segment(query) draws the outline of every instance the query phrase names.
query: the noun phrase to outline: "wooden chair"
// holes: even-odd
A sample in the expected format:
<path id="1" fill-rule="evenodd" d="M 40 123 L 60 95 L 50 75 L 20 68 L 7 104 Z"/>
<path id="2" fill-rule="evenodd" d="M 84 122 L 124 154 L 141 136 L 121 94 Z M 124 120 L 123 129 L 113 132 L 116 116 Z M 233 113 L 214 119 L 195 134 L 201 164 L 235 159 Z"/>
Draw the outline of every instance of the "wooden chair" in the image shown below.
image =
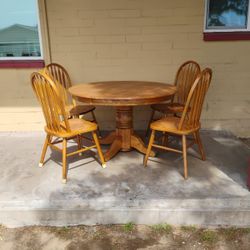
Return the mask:
<path id="1" fill-rule="evenodd" d="M 166 117 L 151 123 L 150 127 L 152 130 L 146 154 L 144 160 L 144 166 L 146 167 L 149 155 L 152 147 L 163 149 L 174 152 L 182 153 L 184 160 L 184 177 L 186 180 L 188 176 L 187 155 L 187 148 L 191 146 L 196 143 L 198 145 L 199 151 L 201 155 L 202 160 L 205 160 L 205 154 L 200 137 L 199 131 L 201 126 L 200 119 L 202 108 L 206 93 L 209 87 L 211 81 L 212 73 L 211 69 L 205 68 L 199 75 L 195 81 L 189 92 L 185 106 L 181 117 L 172 116 Z M 156 131 L 157 131 L 173 135 L 177 135 L 182 137 L 182 151 L 177 149 L 168 147 L 164 145 L 155 144 L 154 141 Z M 193 135 L 194 137 L 190 145 L 187 145 L 186 140 L 187 135 Z"/>
<path id="2" fill-rule="evenodd" d="M 162 103 L 156 104 L 151 105 L 152 112 L 151 115 L 147 128 L 146 134 L 147 136 L 150 128 L 150 124 L 154 119 L 155 113 L 156 111 L 161 113 L 165 115 L 169 114 L 173 114 L 182 113 L 186 102 L 189 91 L 196 78 L 200 72 L 200 67 L 198 63 L 190 60 L 182 64 L 177 71 L 174 83 L 178 90 L 176 95 L 172 98 L 170 102 L 166 103 Z"/>
<path id="3" fill-rule="evenodd" d="M 91 113 L 93 122 L 97 123 L 96 117 L 94 113 L 95 107 L 96 106 L 88 105 L 77 105 L 75 101 L 72 97 L 67 90 L 68 88 L 72 86 L 72 83 L 69 75 L 65 68 L 59 64 L 55 63 L 50 63 L 52 64 L 48 64 L 45 68 L 45 72 L 50 75 L 53 79 L 62 85 L 66 91 L 65 90 L 64 98 L 66 106 L 66 108 L 70 114 L 71 116 L 80 118 L 78 117 L 81 115 L 85 115 L 83 114 Z"/>
<path id="4" fill-rule="evenodd" d="M 33 89 L 42 107 L 43 112 L 44 116 L 46 122 L 45 131 L 47 135 L 45 141 L 42 152 L 39 165 L 41 168 L 43 165 L 45 156 L 48 146 L 58 151 L 62 152 L 62 161 L 63 165 L 62 170 L 62 182 L 66 184 L 67 178 L 67 173 L 66 158 L 71 155 L 80 154 L 85 151 L 96 147 L 101 161 L 102 167 L 104 168 L 106 167 L 104 159 L 96 133 L 97 129 L 97 124 L 83 119 L 75 118 L 69 119 L 69 118 L 65 109 L 65 106 L 60 90 L 54 82 L 45 74 L 36 72 L 31 75 L 31 80 Z M 81 135 L 85 133 L 92 133 L 93 138 L 95 145 L 87 147 L 82 147 Z M 76 138 L 78 142 L 78 150 L 74 152 L 67 153 L 67 140 Z M 62 149 L 54 145 L 62 142 Z M 53 137 L 56 137 L 56 140 L 52 141 Z M 58 140 L 59 137 L 62 140 Z"/>

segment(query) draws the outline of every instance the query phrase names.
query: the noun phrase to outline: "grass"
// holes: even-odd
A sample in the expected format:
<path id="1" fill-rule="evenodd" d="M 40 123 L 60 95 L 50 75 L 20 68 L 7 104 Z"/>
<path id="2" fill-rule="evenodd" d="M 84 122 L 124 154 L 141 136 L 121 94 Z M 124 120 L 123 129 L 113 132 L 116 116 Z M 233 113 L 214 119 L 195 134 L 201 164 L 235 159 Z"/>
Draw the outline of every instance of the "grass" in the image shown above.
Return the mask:
<path id="1" fill-rule="evenodd" d="M 133 222 L 129 222 L 129 223 L 123 225 L 123 230 L 126 232 L 132 232 L 134 228 L 134 223 Z"/>
<path id="2" fill-rule="evenodd" d="M 23 249 L 34 245 L 34 242 L 38 247 L 43 246 L 45 238 L 49 241 L 51 237 L 57 239 L 58 243 L 65 244 L 65 241 L 70 242 L 70 249 L 87 249 L 89 245 L 89 249 L 100 248 L 121 250 L 126 249 L 159 249 L 159 245 L 163 249 L 204 249 L 208 250 L 217 249 L 229 249 L 250 250 L 250 228 L 238 228 L 234 227 L 210 229 L 191 226 L 186 226 L 178 227 L 167 224 L 157 224 L 152 226 L 138 225 L 131 223 L 116 225 L 81 226 L 55 227 L 36 227 L 10 228 L 0 227 L 0 249 L 8 249 L 8 247 L 1 248 L 2 244 L 13 244 L 13 235 L 25 235 L 25 237 L 15 237 L 15 244 Z"/>
<path id="3" fill-rule="evenodd" d="M 242 228 L 243 232 L 247 234 L 250 234 L 250 228 Z"/>
<path id="4" fill-rule="evenodd" d="M 58 233 L 62 232 L 66 232 L 70 230 L 71 228 L 72 227 L 64 226 L 62 227 L 51 227 L 51 230 L 56 232 L 60 232 Z"/>
<path id="5" fill-rule="evenodd" d="M 206 231 L 202 231 L 201 234 L 201 241 L 205 242 L 206 243 L 216 243 L 214 242 L 218 241 L 218 232 L 213 231 L 209 230 L 204 230 Z"/>
<path id="6" fill-rule="evenodd" d="M 163 232 L 169 234 L 171 231 L 172 233 L 172 226 L 168 224 L 157 224 L 150 227 L 154 230 L 153 231 L 161 233 Z"/>
<path id="7" fill-rule="evenodd" d="M 181 226 L 181 230 L 187 232 L 193 232 L 197 230 L 198 229 L 194 226 Z"/>
<path id="8" fill-rule="evenodd" d="M 58 236 L 64 238 L 69 238 L 67 237 L 71 234 L 70 233 L 73 229 L 73 227 L 63 226 L 65 227 L 48 227 L 48 229 L 52 232 L 53 232 Z"/>
<path id="9" fill-rule="evenodd" d="M 240 228 L 230 227 L 232 228 L 227 228 L 219 229 L 219 232 L 228 240 L 237 240 L 237 239 L 245 234 L 249 234 L 250 232 L 250 228 Z"/>

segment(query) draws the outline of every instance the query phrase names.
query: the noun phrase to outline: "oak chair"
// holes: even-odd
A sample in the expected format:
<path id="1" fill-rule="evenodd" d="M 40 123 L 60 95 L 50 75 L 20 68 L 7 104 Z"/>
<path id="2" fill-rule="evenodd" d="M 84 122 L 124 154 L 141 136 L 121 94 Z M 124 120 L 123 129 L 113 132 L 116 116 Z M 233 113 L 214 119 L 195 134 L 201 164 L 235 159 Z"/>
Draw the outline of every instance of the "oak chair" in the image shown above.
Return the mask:
<path id="1" fill-rule="evenodd" d="M 61 65 L 56 63 L 49 63 L 45 68 L 45 72 L 51 76 L 52 78 L 63 86 L 65 90 L 64 97 L 66 108 L 71 116 L 74 117 L 78 117 L 78 119 L 80 115 L 85 115 L 83 114 L 91 113 L 93 122 L 97 123 L 96 117 L 94 112 L 95 108 L 95 106 L 91 105 L 77 105 L 75 101 L 72 97 L 67 90 L 68 88 L 72 86 L 72 83 L 69 75 L 65 68 Z"/>
<path id="2" fill-rule="evenodd" d="M 66 163 L 67 157 L 73 155 L 77 154 L 81 155 L 82 152 L 89 150 L 96 147 L 99 155 L 102 166 L 104 168 L 106 167 L 103 155 L 100 146 L 96 132 L 97 130 L 97 124 L 93 122 L 87 121 L 83 119 L 75 118 L 69 119 L 67 112 L 65 108 L 65 104 L 63 100 L 61 91 L 48 75 L 41 72 L 36 72 L 31 75 L 31 80 L 32 86 L 37 98 L 40 103 L 42 107 L 43 114 L 46 122 L 45 131 L 47 135 L 43 147 L 39 165 L 41 168 L 43 165 L 45 156 L 48 146 L 62 153 L 62 182 L 66 184 L 67 178 L 67 167 Z M 85 133 L 92 133 L 94 144 L 93 146 L 86 147 L 82 147 L 82 139 L 81 135 Z M 78 150 L 73 152 L 67 153 L 67 141 L 70 139 L 75 139 L 76 137 L 78 144 Z M 54 146 L 58 143 L 62 143 L 62 149 L 56 146 Z M 53 137 L 57 138 L 53 142 Z"/>
<path id="3" fill-rule="evenodd" d="M 163 113 L 166 117 L 167 114 L 173 114 L 175 115 L 183 112 L 189 91 L 196 78 L 200 72 L 200 67 L 198 63 L 194 61 L 189 60 L 182 64 L 177 71 L 175 79 L 174 84 L 177 88 L 177 92 L 175 96 L 172 97 L 170 102 L 166 103 L 160 103 L 151 105 L 152 112 L 150 118 L 147 128 L 146 134 L 147 136 L 150 128 L 150 123 L 154 120 L 155 112 Z"/>
<path id="4" fill-rule="evenodd" d="M 201 127 L 200 120 L 201 113 L 204 100 L 211 81 L 212 73 L 212 69 L 206 68 L 199 74 L 191 88 L 188 95 L 187 100 L 182 113 L 181 117 L 173 116 L 166 117 L 151 123 L 150 127 L 152 131 L 149 142 L 146 154 L 144 160 L 144 166 L 146 167 L 149 155 L 152 147 L 153 147 L 183 154 L 184 164 L 184 177 L 186 180 L 188 176 L 187 153 L 187 148 L 197 143 L 199 151 L 201 155 L 201 159 L 205 161 L 205 153 L 202 144 L 200 136 L 199 131 Z M 182 137 L 182 150 L 180 150 L 163 145 L 155 144 L 154 141 L 156 131 L 162 132 L 168 134 L 180 136 Z M 193 139 L 191 143 L 187 145 L 187 135 L 193 135 Z"/>

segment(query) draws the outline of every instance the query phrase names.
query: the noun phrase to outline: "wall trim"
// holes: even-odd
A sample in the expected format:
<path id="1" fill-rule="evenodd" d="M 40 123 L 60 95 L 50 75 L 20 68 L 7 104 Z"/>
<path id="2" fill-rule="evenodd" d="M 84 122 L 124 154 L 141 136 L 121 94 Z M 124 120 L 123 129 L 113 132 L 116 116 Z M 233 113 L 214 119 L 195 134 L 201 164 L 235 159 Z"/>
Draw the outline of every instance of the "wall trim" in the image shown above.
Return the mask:
<path id="1" fill-rule="evenodd" d="M 250 32 L 204 32 L 203 35 L 203 40 L 206 41 L 228 41 L 245 40 L 250 40 Z"/>
<path id="2" fill-rule="evenodd" d="M 0 68 L 43 68 L 45 65 L 44 60 L 4 60 L 0 61 Z"/>

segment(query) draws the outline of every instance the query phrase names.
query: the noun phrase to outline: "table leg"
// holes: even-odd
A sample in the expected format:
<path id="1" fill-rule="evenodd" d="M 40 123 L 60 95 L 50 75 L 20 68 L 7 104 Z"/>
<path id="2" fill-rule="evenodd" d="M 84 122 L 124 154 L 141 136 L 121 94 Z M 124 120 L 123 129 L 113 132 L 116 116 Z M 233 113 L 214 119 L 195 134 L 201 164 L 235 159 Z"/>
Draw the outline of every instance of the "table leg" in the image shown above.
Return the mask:
<path id="1" fill-rule="evenodd" d="M 108 161 L 120 151 L 122 150 L 122 139 L 120 137 L 116 137 L 114 141 L 112 143 L 110 147 L 105 153 L 104 155 L 105 161 Z"/>
<path id="2" fill-rule="evenodd" d="M 140 137 L 138 135 L 134 134 L 131 137 L 131 147 L 132 147 L 140 152 L 144 154 L 146 154 L 147 149 L 144 143 Z M 155 152 L 151 151 L 149 155 L 149 156 L 153 157 L 155 156 Z"/>
<path id="3" fill-rule="evenodd" d="M 108 134 L 108 135 L 104 137 L 99 139 L 100 144 L 109 145 L 107 144 L 112 144 L 116 138 L 116 131 L 112 131 L 112 132 Z"/>
<path id="4" fill-rule="evenodd" d="M 130 106 L 118 106 L 120 107 L 116 107 L 116 131 L 112 132 L 106 137 L 100 140 L 100 143 L 105 144 L 111 144 L 110 148 L 105 152 L 104 156 L 106 161 L 108 161 L 120 151 L 131 151 L 133 148 L 137 150 L 142 153 L 146 154 L 147 149 L 144 143 L 140 137 L 134 133 L 133 128 L 133 108 Z M 154 156 L 156 154 L 152 151 L 151 150 L 150 156 Z"/>

